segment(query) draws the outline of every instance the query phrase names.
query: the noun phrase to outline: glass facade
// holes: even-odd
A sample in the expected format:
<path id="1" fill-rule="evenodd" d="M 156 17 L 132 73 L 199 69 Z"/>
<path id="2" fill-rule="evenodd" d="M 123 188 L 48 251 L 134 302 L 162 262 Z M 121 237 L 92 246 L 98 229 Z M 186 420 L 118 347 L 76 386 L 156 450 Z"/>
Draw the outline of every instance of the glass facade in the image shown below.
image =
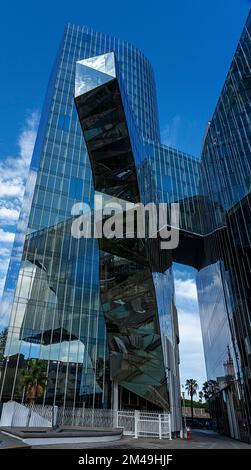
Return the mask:
<path id="1" fill-rule="evenodd" d="M 205 224 L 207 232 L 214 230 L 214 236 L 209 237 L 210 241 L 205 254 L 205 267 L 198 274 L 197 280 L 204 347 L 208 379 L 216 381 L 217 392 L 211 401 L 216 427 L 236 438 L 250 441 L 251 417 L 251 289 L 251 260 L 250 256 L 251 238 L 251 212 L 250 199 L 251 177 L 251 50 L 251 16 L 249 15 L 215 111 L 206 133 L 201 160 L 201 185 L 204 189 L 205 201 Z M 213 265 L 212 258 L 216 261 Z"/>
<path id="2" fill-rule="evenodd" d="M 163 292 L 163 277 L 153 279 L 150 268 L 140 263 L 138 257 L 131 259 L 118 248 L 119 253 L 110 253 L 105 246 L 100 252 L 98 240 L 75 239 L 71 236 L 72 206 L 80 202 L 93 203 L 95 189 L 129 200 L 139 197 L 135 176 L 131 171 L 132 159 L 128 151 L 129 136 L 117 149 L 120 157 L 127 155 L 129 177 L 121 193 L 117 193 L 114 175 L 101 173 L 100 168 L 94 179 L 74 101 L 75 86 L 78 81 L 78 71 L 75 75 L 76 62 L 105 54 L 108 59 L 99 67 L 107 66 L 107 74 L 113 73 L 109 67 L 109 53 L 114 53 L 119 67 L 120 80 L 123 84 L 122 94 L 125 105 L 127 122 L 134 154 L 140 159 L 144 139 L 159 142 L 159 126 L 155 86 L 152 67 L 141 52 L 129 44 L 84 27 L 67 25 L 56 59 L 49 84 L 31 165 L 30 174 L 5 288 L 4 301 L 8 302 L 10 319 L 1 376 L 1 400 L 25 400 L 25 391 L 21 383 L 21 376 L 30 359 L 43 360 L 48 380 L 43 393 L 38 399 L 41 403 L 75 407 L 111 407 L 113 399 L 113 381 L 120 382 L 121 407 L 170 409 L 169 388 L 178 385 L 178 366 L 171 364 L 167 356 L 177 345 L 177 337 L 170 329 L 176 312 L 173 299 L 173 283 L 170 266 L 166 274 L 169 289 L 157 298 L 162 311 L 161 330 L 157 312 L 155 286 L 160 285 Z M 179 411 L 178 394 L 173 391 L 171 396 L 176 396 L 177 428 L 179 428 Z M 169 329 L 163 357 L 162 339 L 167 324 Z M 93 73 L 86 87 L 97 85 L 97 74 Z M 118 282 L 108 281 L 106 273 L 119 278 Z M 122 336 L 125 341 L 126 355 L 122 347 Z M 147 178 L 147 172 L 142 170 L 141 178 Z M 120 328 L 120 336 L 113 333 Z M 176 379 L 168 379 L 171 372 Z M 107 328 L 107 317 L 111 321 Z"/>
<path id="3" fill-rule="evenodd" d="M 151 65 L 141 52 L 130 44 L 84 27 L 67 25 L 50 80 L 35 147 L 23 207 L 19 221 L 3 299 L 9 306 L 10 319 L 1 374 L 0 392 L 2 400 L 25 400 L 25 391 L 21 385 L 20 377 L 30 359 L 42 359 L 49 379 L 40 399 L 41 403 L 75 407 L 119 407 L 124 408 L 171 409 L 173 430 L 180 429 L 179 335 L 172 270 L 173 261 L 197 268 L 197 289 L 208 380 L 213 381 L 214 389 L 210 401 L 215 424 L 218 430 L 241 440 L 251 441 L 251 409 L 250 228 L 250 168 L 251 162 L 250 135 L 251 57 L 250 36 L 251 21 L 249 16 L 214 114 L 205 135 L 201 160 L 161 144 L 154 77 Z M 71 232 L 72 224 L 78 214 L 72 213 L 73 204 L 87 202 L 94 211 L 94 198 L 101 195 L 112 203 L 141 202 L 180 204 L 179 243 L 174 250 L 159 250 L 158 240 L 137 239 L 73 238 Z"/>

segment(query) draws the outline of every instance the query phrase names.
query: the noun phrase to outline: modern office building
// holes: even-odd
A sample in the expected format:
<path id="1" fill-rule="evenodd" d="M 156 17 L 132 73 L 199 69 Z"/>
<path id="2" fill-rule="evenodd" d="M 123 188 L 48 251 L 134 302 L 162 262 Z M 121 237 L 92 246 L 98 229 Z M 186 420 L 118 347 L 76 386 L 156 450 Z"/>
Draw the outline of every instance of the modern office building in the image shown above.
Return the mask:
<path id="1" fill-rule="evenodd" d="M 211 403 L 217 429 L 248 442 L 251 435 L 251 403 L 250 250 L 250 159 L 251 21 L 249 16 L 215 112 L 206 132 L 201 160 L 161 144 L 154 77 L 151 65 L 141 52 L 130 44 L 84 27 L 68 25 L 58 52 L 46 96 L 6 283 L 3 300 L 10 306 L 10 319 L 1 376 L 0 392 L 2 401 L 13 399 L 22 402 L 25 392 L 20 378 L 30 359 L 42 359 L 48 378 L 47 385 L 39 399 L 41 403 L 77 408 L 85 407 L 171 410 L 173 432 L 181 428 L 179 370 L 179 335 L 172 269 L 173 261 L 197 268 L 197 287 L 208 380 L 213 384 Z M 103 235 L 89 238 L 72 236 L 72 226 L 82 217 L 85 222 L 82 203 L 88 203 L 91 208 L 91 227 L 97 226 L 94 221 L 96 196 L 125 208 L 127 203 L 168 204 L 166 226 L 179 232 L 178 245 L 170 249 L 160 249 L 160 231 L 155 238 L 108 238 Z M 179 223 L 173 226 L 170 211 L 172 203 L 179 203 Z M 122 221 L 128 211 L 122 209 Z M 132 235 L 137 231 L 133 224 Z"/>
<path id="2" fill-rule="evenodd" d="M 219 430 L 239 439 L 250 440 L 251 406 L 251 259 L 250 255 L 251 245 L 251 211 L 250 200 L 251 178 L 251 15 L 249 15 L 213 116 L 206 132 L 202 153 L 201 170 L 201 184 L 204 188 L 205 204 L 205 224 L 207 233 L 212 232 L 210 245 L 208 245 L 204 263 L 205 267 L 198 272 L 197 281 L 206 366 L 208 378 L 215 381 L 216 391 L 212 405 L 215 421 Z M 212 264 L 212 258 L 219 259 Z"/>
<path id="3" fill-rule="evenodd" d="M 124 89 L 139 138 L 159 142 L 160 138 L 155 86 L 151 65 L 141 52 L 129 44 L 84 27 L 67 25 L 50 80 L 33 155 L 29 177 L 4 293 L 4 300 L 11 308 L 1 385 L 1 400 L 13 399 L 19 401 L 25 398 L 20 378 L 30 358 L 43 360 L 49 383 L 40 399 L 41 403 L 77 407 L 110 407 L 176 410 L 173 416 L 173 428 L 180 428 L 179 378 L 178 365 L 178 327 L 171 268 L 165 273 L 155 273 L 154 278 L 145 258 L 143 264 L 129 258 L 100 253 L 98 239 L 76 239 L 71 235 L 72 209 L 75 203 L 86 202 L 93 206 L 94 188 L 90 162 L 74 102 L 76 61 L 113 51 L 123 76 Z M 111 271 L 110 287 L 115 295 L 114 302 L 105 291 L 106 285 L 100 277 L 100 258 L 103 260 L 102 269 Z M 114 321 L 119 332 L 111 338 L 111 329 L 107 321 L 108 316 L 119 317 Z M 136 194 L 135 181 L 130 181 L 130 191 Z M 122 157 L 123 151 L 122 141 L 117 150 Z M 101 178 L 105 183 L 109 178 L 108 173 Z M 113 277 L 120 279 L 114 285 Z M 156 297 L 154 285 L 159 293 Z"/>

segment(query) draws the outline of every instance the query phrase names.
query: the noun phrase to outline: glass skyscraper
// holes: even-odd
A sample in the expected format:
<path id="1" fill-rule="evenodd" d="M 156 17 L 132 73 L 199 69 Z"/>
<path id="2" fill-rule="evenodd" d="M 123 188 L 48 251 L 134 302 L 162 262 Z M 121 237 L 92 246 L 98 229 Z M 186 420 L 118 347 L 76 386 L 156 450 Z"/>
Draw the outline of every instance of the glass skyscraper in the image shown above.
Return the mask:
<path id="1" fill-rule="evenodd" d="M 251 243 L 251 212 L 250 199 L 251 175 L 251 15 L 249 15 L 214 113 L 206 133 L 203 147 L 201 165 L 201 184 L 204 188 L 205 202 L 205 224 L 207 232 L 212 231 L 204 258 L 205 267 L 197 274 L 197 281 L 205 356 L 208 378 L 214 381 L 214 399 L 211 400 L 214 418 L 218 429 L 238 439 L 250 440 L 251 406 L 251 261 L 250 253 Z"/>
<path id="2" fill-rule="evenodd" d="M 22 401 L 26 396 L 20 377 L 31 359 L 42 360 L 48 379 L 43 393 L 39 398 L 41 403 L 76 408 L 85 407 L 171 410 L 173 432 L 181 428 L 179 369 L 179 335 L 172 269 L 173 261 L 197 268 L 197 286 L 207 373 L 211 386 L 210 402 L 215 423 L 219 430 L 239 439 L 250 441 L 251 400 L 250 241 L 250 89 L 251 57 L 249 16 L 214 114 L 206 132 L 201 160 L 161 144 L 154 77 L 151 65 L 141 52 L 130 44 L 85 27 L 70 25 L 66 27 L 49 82 L 12 254 L 3 299 L 9 306 L 10 319 L 1 369 L 0 393 L 3 401 L 11 399 Z M 179 203 L 179 245 L 171 250 L 159 250 L 158 240 L 135 239 L 73 238 L 72 225 L 78 215 L 72 208 L 81 203 L 88 203 L 94 212 L 94 198 L 98 194 L 113 202 L 168 204 Z M 171 220 L 167 218 L 166 224 L 170 228 Z"/>
<path id="3" fill-rule="evenodd" d="M 104 253 L 100 254 L 98 241 L 94 239 L 75 239 L 71 236 L 72 208 L 78 202 L 94 203 L 94 185 L 84 139 L 74 103 L 75 69 L 77 61 L 113 51 L 120 68 L 128 104 L 142 141 L 158 142 L 160 138 L 155 86 L 152 68 L 148 61 L 140 51 L 131 45 L 87 28 L 68 24 L 65 30 L 50 79 L 32 160 L 28 182 L 7 278 L 3 300 L 10 305 L 10 320 L 2 370 L 1 391 L 2 400 L 13 399 L 19 401 L 25 399 L 25 392 L 21 383 L 22 373 L 30 359 L 43 360 L 48 380 L 43 396 L 39 399 L 41 403 L 77 407 L 113 407 L 113 368 L 118 366 L 115 351 L 121 349 L 122 339 L 116 337 L 113 351 L 109 347 L 109 333 L 105 320 L 105 314 L 123 315 L 123 300 L 119 299 L 101 303 L 100 298 L 105 296 L 105 287 L 99 272 L 99 259 L 101 255 L 104 260 L 104 269 L 113 270 L 112 275 L 120 278 L 121 285 L 116 288 L 131 294 L 125 305 L 124 334 L 127 338 L 123 364 L 128 366 L 119 381 L 119 406 L 128 408 L 167 409 L 171 406 L 176 412 L 173 422 L 175 427 L 180 428 L 179 400 L 178 339 L 177 314 L 173 299 L 174 293 L 171 269 L 153 279 L 149 269 L 143 269 L 142 264 Z M 158 318 L 156 303 L 165 300 L 161 310 L 162 320 Z M 154 282 L 159 289 L 159 297 L 155 298 Z M 168 289 L 163 289 L 164 275 Z M 173 399 L 170 405 L 170 386 Z M 160 324 L 162 323 L 162 342 Z M 170 350 L 173 356 L 170 362 Z"/>

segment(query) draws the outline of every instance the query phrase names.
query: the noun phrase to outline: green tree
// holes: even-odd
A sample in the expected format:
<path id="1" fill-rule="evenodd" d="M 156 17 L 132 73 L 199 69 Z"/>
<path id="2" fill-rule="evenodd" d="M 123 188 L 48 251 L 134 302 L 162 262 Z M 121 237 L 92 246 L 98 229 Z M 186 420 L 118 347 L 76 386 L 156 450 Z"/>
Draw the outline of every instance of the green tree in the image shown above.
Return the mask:
<path id="1" fill-rule="evenodd" d="M 0 332 L 0 355 L 4 356 L 4 352 L 6 344 L 7 338 L 8 330 L 9 329 L 5 328 Z"/>
<path id="2" fill-rule="evenodd" d="M 209 380 L 204 383 L 202 389 L 204 396 L 205 400 L 208 402 L 212 396 L 216 394 L 219 390 L 219 385 L 217 381 L 213 380 Z"/>
<path id="3" fill-rule="evenodd" d="M 34 404 L 38 397 L 42 395 L 44 391 L 47 379 L 46 373 L 44 367 L 44 362 L 40 360 L 33 359 L 29 361 L 27 368 L 23 373 L 21 379 L 21 384 L 25 387 L 26 395 L 26 399 L 30 404 Z"/>
<path id="4" fill-rule="evenodd" d="M 199 393 L 198 394 L 200 403 L 202 403 L 202 402 L 204 395 L 203 391 L 199 391 Z"/>
<path id="5" fill-rule="evenodd" d="M 2 370 L 4 366 L 4 353 L 7 340 L 8 329 L 6 328 L 0 332 L 0 379 L 1 377 Z"/>
<path id="6" fill-rule="evenodd" d="M 189 396 L 190 396 L 191 416 L 192 420 L 193 420 L 193 398 L 197 393 L 197 391 L 199 387 L 197 381 L 193 379 L 187 379 L 185 385 L 185 387 Z"/>

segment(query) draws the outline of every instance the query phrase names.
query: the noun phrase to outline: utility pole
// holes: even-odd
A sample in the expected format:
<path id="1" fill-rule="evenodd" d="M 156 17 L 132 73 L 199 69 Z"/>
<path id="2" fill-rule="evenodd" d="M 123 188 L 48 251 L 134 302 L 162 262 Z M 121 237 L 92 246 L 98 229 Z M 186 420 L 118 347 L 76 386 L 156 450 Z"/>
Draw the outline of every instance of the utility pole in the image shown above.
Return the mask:
<path id="1" fill-rule="evenodd" d="M 182 392 L 183 402 L 184 418 L 184 422 L 183 435 L 185 439 L 186 437 L 187 431 L 186 422 L 186 418 L 185 403 L 185 396 L 184 385 L 182 385 Z"/>

